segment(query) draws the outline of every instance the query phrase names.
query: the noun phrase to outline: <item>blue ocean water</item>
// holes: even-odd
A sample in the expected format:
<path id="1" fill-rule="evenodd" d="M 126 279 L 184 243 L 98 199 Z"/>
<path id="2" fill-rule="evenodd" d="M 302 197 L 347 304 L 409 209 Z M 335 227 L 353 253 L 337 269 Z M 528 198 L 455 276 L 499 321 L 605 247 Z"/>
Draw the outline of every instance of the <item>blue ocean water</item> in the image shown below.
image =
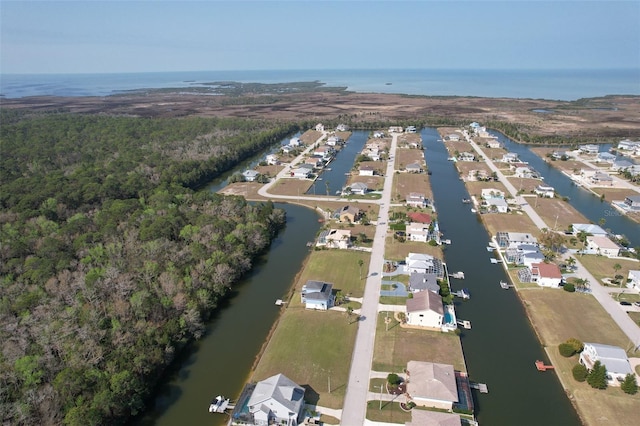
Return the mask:
<path id="1" fill-rule="evenodd" d="M 216 81 L 272 83 L 319 81 L 329 86 L 346 86 L 350 91 L 435 96 L 462 96 L 495 97 L 567 100 L 618 94 L 627 95 L 640 95 L 640 69 L 555 70 L 379 70 L 306 70 L 216 71 L 136 73 L 108 74 L 0 74 L 0 94 L 8 99 L 31 96 L 106 96 L 129 90 L 145 89 L 198 87 Z"/>

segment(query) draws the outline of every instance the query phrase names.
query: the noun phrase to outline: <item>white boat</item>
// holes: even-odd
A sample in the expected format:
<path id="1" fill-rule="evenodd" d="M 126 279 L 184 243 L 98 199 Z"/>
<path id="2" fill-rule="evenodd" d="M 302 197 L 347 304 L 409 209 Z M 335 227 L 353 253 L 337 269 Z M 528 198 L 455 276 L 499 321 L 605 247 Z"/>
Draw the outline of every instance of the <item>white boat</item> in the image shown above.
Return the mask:
<path id="1" fill-rule="evenodd" d="M 506 282 L 504 281 L 500 281 L 500 284 L 501 288 L 505 289 L 509 289 L 510 285 Z"/>
<path id="2" fill-rule="evenodd" d="M 230 400 L 220 395 L 215 398 L 212 401 L 209 407 L 209 412 L 212 413 L 224 413 L 224 412 L 227 408 L 229 404 Z"/>

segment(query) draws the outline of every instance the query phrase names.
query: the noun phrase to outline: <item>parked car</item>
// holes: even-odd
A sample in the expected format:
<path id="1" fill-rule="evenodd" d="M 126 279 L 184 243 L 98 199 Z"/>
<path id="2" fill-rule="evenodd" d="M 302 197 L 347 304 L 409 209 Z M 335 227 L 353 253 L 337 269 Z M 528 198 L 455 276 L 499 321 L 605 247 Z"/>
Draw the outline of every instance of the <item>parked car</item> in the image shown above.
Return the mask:
<path id="1" fill-rule="evenodd" d="M 636 301 L 638 302 L 634 302 L 634 305 L 638 307 L 640 307 L 640 301 Z"/>
<path id="2" fill-rule="evenodd" d="M 632 304 L 631 302 L 625 301 L 620 301 L 620 303 L 619 301 L 620 305 L 625 306 L 631 306 Z"/>

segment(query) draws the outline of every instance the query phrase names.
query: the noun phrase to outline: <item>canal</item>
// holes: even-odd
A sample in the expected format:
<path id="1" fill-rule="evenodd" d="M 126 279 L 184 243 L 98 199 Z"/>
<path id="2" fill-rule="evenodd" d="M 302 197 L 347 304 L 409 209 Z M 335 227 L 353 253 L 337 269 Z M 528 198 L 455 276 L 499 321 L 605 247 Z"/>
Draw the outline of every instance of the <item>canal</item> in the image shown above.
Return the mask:
<path id="1" fill-rule="evenodd" d="M 259 352 L 279 314 L 279 308 L 275 304 L 276 299 L 284 297 L 289 290 L 308 253 L 306 243 L 314 239 L 320 226 L 317 214 L 308 208 L 291 204 L 276 203 L 277 207 L 285 210 L 287 214 L 287 224 L 270 246 L 269 251 L 259 258 L 248 275 L 233 287 L 233 292 L 209 323 L 204 337 L 176 361 L 176 368 L 158 390 L 154 405 L 135 423 L 141 426 L 154 425 L 172 426 L 181 424 L 217 426 L 226 425 L 229 416 L 208 413 L 209 402 L 219 394 L 235 399 L 249 379 L 251 368 Z M 213 181 L 205 189 L 216 192 L 225 187 L 231 174 L 255 167 L 268 154 L 278 151 L 281 144 L 290 140 L 290 135 L 280 143 L 249 159 Z"/>
<path id="2" fill-rule="evenodd" d="M 466 279 L 462 281 L 452 280 L 452 289 L 470 288 L 471 300 L 455 303 L 458 318 L 471 321 L 472 329 L 462 331 L 461 340 L 469 374 L 472 381 L 487 383 L 489 394 L 473 393 L 480 425 L 581 425 L 580 421 L 555 374 L 538 372 L 534 366 L 535 359 L 546 359 L 545 354 L 530 324 L 517 294 L 512 290 L 503 290 L 499 285 L 499 281 L 508 279 L 501 266 L 490 262 L 493 255 L 486 250 L 490 237 L 476 215 L 472 213 L 468 204 L 463 204 L 461 200 L 470 197 L 453 163 L 447 161 L 448 153 L 435 128 L 422 129 L 421 135 L 425 149 L 425 159 L 432 174 L 431 183 L 441 231 L 453 243 L 445 248 L 444 256 L 450 271 L 464 271 Z"/>
<path id="3" fill-rule="evenodd" d="M 351 172 L 354 165 L 354 161 L 361 152 L 367 140 L 370 133 L 369 131 L 357 130 L 353 132 L 340 151 L 338 151 L 335 159 L 327 166 L 332 170 L 326 170 L 319 175 L 320 179 L 316 180 L 307 192 L 307 194 L 318 195 L 334 195 L 337 191 L 341 191 L 347 180 L 347 174 Z"/>
<path id="4" fill-rule="evenodd" d="M 508 151 L 517 153 L 521 160 L 527 162 L 544 177 L 544 183 L 555 188 L 556 192 L 560 195 L 568 198 L 570 204 L 591 222 L 597 224 L 604 218 L 604 229 L 610 229 L 612 233 L 624 235 L 629 241 L 631 247 L 640 247 L 640 226 L 625 215 L 616 210 L 609 202 L 614 200 L 602 201 L 599 197 L 585 189 L 575 185 L 570 178 L 531 151 L 528 146 L 516 143 L 499 132 L 491 131 L 489 133 L 495 135 Z M 600 150 L 605 151 L 612 145 L 602 145 Z"/>

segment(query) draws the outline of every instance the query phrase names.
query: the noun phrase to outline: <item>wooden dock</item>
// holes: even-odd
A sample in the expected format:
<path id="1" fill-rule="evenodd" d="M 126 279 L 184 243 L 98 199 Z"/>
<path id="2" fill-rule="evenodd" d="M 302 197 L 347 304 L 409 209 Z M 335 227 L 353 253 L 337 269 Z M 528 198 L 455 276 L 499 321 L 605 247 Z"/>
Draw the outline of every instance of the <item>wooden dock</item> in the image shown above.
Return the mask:
<path id="1" fill-rule="evenodd" d="M 473 389 L 479 390 L 482 393 L 488 393 L 488 388 L 486 384 L 482 383 L 480 383 L 470 382 L 470 387 Z"/>
<path id="2" fill-rule="evenodd" d="M 551 365 L 545 365 L 543 361 L 539 360 L 535 360 L 535 365 L 538 371 L 545 371 L 549 369 L 554 369 L 555 367 Z"/>

